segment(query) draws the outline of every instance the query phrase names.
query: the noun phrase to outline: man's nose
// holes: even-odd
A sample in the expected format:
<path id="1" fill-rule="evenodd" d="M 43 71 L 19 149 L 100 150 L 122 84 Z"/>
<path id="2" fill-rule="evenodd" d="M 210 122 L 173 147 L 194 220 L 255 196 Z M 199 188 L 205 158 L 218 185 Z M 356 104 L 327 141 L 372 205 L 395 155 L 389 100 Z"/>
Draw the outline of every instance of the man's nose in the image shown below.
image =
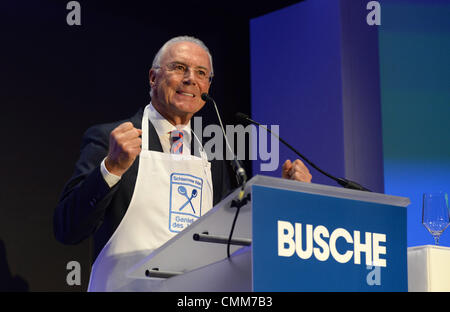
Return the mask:
<path id="1" fill-rule="evenodd" d="M 184 74 L 183 81 L 184 84 L 196 84 L 195 73 L 191 68 L 188 68 L 185 72 Z"/>

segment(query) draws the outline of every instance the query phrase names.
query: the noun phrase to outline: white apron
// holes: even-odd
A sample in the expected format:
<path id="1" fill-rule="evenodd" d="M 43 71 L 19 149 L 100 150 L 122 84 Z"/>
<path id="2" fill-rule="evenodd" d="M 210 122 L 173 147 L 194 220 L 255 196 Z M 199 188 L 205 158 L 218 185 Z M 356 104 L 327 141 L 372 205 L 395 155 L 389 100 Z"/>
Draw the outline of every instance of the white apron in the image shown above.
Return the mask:
<path id="1" fill-rule="evenodd" d="M 138 280 L 126 276 L 126 272 L 134 265 L 199 218 L 212 208 L 213 198 L 210 164 L 207 160 L 205 152 L 201 151 L 202 157 L 169 154 L 148 150 L 148 113 L 149 105 L 144 110 L 142 122 L 142 149 L 140 155 L 136 184 L 130 204 L 120 224 L 98 256 L 92 268 L 88 291 L 139 291 L 142 285 L 148 286 L 149 282 L 158 283 L 162 281 Z M 194 134 L 191 139 L 197 139 Z"/>

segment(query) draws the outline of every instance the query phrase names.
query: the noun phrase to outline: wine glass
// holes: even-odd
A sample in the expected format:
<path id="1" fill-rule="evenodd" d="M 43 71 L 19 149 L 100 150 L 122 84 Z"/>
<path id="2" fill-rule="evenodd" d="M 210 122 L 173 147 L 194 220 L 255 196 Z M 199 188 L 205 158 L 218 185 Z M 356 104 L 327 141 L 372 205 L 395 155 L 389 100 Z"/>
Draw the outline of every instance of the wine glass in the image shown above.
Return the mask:
<path id="1" fill-rule="evenodd" d="M 422 223 L 433 236 L 435 241 L 435 245 L 439 245 L 439 238 L 440 236 L 450 223 L 449 207 L 448 198 L 448 194 L 443 192 L 437 192 L 435 193 L 423 193 L 423 200 Z"/>

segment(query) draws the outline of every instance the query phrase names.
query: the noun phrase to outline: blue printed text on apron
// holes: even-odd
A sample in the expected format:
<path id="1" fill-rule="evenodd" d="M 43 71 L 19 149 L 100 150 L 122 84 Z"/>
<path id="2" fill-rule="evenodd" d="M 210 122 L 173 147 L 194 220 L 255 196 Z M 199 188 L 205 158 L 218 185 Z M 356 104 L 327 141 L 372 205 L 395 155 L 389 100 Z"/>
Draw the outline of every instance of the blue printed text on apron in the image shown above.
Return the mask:
<path id="1" fill-rule="evenodd" d="M 201 216 L 202 191 L 203 183 L 203 179 L 192 175 L 179 173 L 172 173 L 170 177 L 170 191 L 169 214 L 169 230 L 172 232 L 180 232 Z"/>

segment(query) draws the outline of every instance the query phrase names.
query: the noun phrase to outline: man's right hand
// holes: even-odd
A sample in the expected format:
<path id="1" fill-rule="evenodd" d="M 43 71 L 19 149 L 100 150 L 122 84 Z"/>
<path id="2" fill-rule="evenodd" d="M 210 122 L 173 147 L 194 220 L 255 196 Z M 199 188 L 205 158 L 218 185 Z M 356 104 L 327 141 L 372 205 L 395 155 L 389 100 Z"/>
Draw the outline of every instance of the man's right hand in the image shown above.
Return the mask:
<path id="1" fill-rule="evenodd" d="M 111 173 L 118 176 L 122 176 L 131 166 L 141 151 L 141 146 L 142 140 L 140 137 L 142 134 L 142 130 L 135 128 L 131 122 L 126 122 L 121 124 L 111 132 L 109 142 L 109 151 L 105 163 L 106 169 Z"/>

